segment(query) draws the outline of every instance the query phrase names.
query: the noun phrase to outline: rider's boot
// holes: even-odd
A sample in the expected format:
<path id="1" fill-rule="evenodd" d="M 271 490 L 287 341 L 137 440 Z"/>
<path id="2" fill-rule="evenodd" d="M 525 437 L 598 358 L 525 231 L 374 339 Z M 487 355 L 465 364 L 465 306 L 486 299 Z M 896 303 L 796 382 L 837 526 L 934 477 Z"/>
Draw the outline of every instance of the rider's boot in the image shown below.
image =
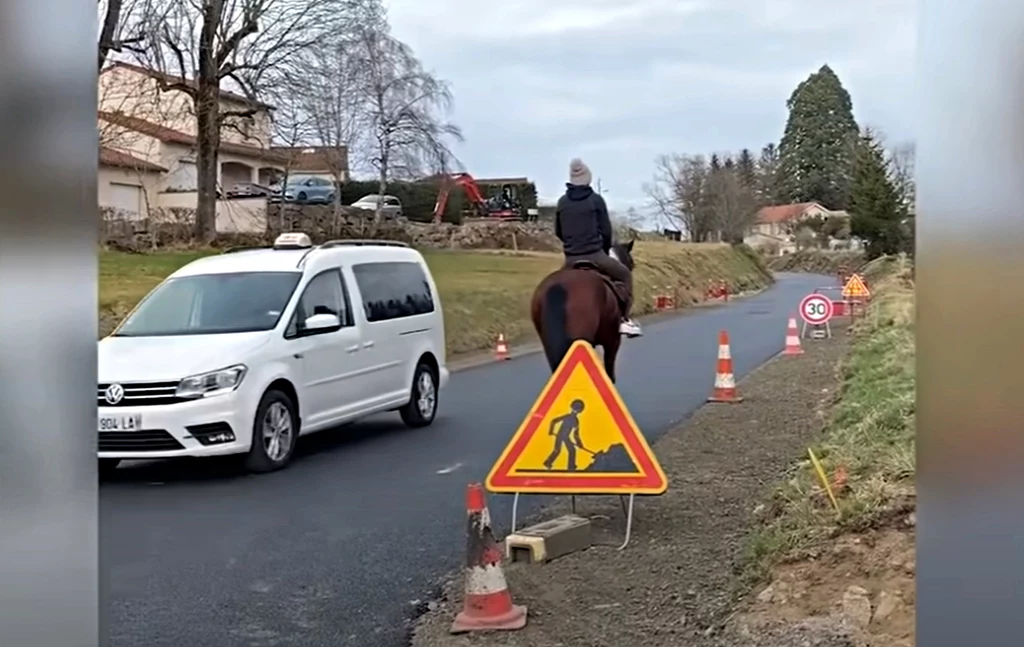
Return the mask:
<path id="1" fill-rule="evenodd" d="M 624 318 L 620 325 L 620 333 L 630 338 L 638 337 L 644 335 L 639 324 L 631 318 Z"/>

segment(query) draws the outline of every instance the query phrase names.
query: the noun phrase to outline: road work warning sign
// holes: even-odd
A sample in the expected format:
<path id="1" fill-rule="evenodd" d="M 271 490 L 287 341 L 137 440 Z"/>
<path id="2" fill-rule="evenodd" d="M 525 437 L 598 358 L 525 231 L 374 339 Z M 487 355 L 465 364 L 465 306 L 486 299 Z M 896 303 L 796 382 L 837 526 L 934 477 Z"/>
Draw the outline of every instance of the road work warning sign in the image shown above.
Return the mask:
<path id="1" fill-rule="evenodd" d="M 543 390 L 527 416 L 487 476 L 486 486 L 491 492 L 566 494 L 662 494 L 667 488 L 667 479 L 652 451 L 604 370 L 595 350 L 585 341 L 576 341 Z"/>
<path id="2" fill-rule="evenodd" d="M 866 299 L 870 297 L 870 292 L 861 277 L 857 274 L 853 274 L 847 281 L 842 291 L 842 296 L 847 299 Z"/>

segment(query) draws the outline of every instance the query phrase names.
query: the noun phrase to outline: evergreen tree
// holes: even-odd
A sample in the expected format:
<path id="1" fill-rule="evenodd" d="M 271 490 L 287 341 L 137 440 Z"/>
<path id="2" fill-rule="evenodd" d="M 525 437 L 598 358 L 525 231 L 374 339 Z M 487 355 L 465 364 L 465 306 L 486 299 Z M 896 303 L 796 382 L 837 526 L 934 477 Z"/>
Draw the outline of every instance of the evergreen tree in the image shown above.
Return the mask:
<path id="1" fill-rule="evenodd" d="M 755 161 L 751 152 L 749 149 L 743 148 L 739 154 L 736 161 L 736 169 L 738 177 L 742 185 L 747 189 L 752 190 L 756 190 L 757 186 L 757 174 Z"/>
<path id="2" fill-rule="evenodd" d="M 897 253 L 905 249 L 907 236 L 905 226 L 908 214 L 893 180 L 890 167 L 882 147 L 869 130 L 860 137 L 855 153 L 849 199 L 849 210 L 851 214 L 851 234 L 865 241 L 867 258 L 872 259 L 884 255 Z"/>
<path id="3" fill-rule="evenodd" d="M 781 196 L 788 202 L 818 201 L 830 209 L 846 209 L 849 205 L 849 178 L 859 129 L 853 115 L 851 98 L 834 72 L 826 64 L 798 85 L 787 102 L 789 114 L 779 149 L 779 173 Z"/>
<path id="4" fill-rule="evenodd" d="M 709 162 L 710 172 L 714 173 L 722 169 L 722 163 L 720 158 L 717 153 L 713 153 L 710 158 L 710 164 Z"/>
<path id="5" fill-rule="evenodd" d="M 779 157 L 778 148 L 772 143 L 768 143 L 763 147 L 756 167 L 757 181 L 756 191 L 760 203 L 766 205 L 775 204 L 784 201 L 780 196 L 780 191 L 778 179 L 778 163 Z"/>

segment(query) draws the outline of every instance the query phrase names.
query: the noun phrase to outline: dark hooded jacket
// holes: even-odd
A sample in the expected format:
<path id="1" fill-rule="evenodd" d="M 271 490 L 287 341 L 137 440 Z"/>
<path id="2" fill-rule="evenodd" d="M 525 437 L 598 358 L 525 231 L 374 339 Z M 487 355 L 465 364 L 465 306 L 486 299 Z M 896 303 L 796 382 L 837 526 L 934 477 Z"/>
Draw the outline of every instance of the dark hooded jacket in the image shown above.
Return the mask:
<path id="1" fill-rule="evenodd" d="M 612 229 L 606 204 L 603 198 L 589 186 L 579 186 L 568 184 L 566 192 L 558 201 L 555 220 L 555 234 L 562 241 L 564 254 L 568 256 L 582 256 L 601 251 L 608 252 L 612 243 Z"/>

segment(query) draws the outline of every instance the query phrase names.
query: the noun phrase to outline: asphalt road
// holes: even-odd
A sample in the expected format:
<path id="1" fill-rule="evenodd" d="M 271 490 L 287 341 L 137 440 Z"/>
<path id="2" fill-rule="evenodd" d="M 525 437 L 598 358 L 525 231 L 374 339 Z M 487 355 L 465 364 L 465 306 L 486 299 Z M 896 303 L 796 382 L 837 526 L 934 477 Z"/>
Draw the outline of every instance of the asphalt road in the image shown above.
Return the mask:
<path id="1" fill-rule="evenodd" d="M 423 430 L 407 430 L 393 413 L 306 438 L 292 466 L 279 474 L 245 476 L 231 462 L 169 461 L 130 465 L 100 487 L 101 569 L 110 610 L 107 626 L 110 647 L 233 647 L 238 646 L 401 647 L 409 620 L 429 596 L 439 577 L 459 565 L 464 551 L 465 484 L 482 480 L 550 375 L 540 353 L 456 373 L 443 395 L 435 425 Z M 715 308 L 695 309 L 680 317 L 649 323 L 642 338 L 626 341 L 620 353 L 618 389 L 641 429 L 651 442 L 702 405 L 713 384 L 718 330 L 728 329 L 737 378 L 750 371 L 783 349 L 787 318 L 802 297 L 817 287 L 836 284 L 833 278 L 782 273 L 777 284 L 764 293 Z M 508 527 L 512 497 L 491 495 L 489 505 L 498 528 Z M 539 497 L 525 497 L 520 507 L 527 514 L 543 501 Z"/>

